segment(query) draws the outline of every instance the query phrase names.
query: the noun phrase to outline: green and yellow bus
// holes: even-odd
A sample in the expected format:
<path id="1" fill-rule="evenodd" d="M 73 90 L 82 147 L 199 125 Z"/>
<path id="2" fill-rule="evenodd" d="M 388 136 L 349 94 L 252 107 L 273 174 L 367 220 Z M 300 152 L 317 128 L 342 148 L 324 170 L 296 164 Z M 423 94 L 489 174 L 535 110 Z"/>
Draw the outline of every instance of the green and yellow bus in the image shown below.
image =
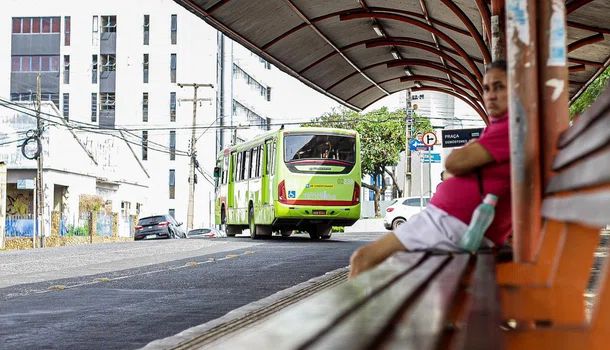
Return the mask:
<path id="1" fill-rule="evenodd" d="M 333 226 L 351 226 L 360 218 L 361 174 L 360 139 L 356 131 L 350 130 L 312 127 L 287 130 L 282 129 L 263 133 L 251 140 L 231 147 L 223 151 L 214 170 L 216 186 L 215 216 L 217 225 L 226 225 L 226 232 L 229 237 L 241 233 L 243 229 L 249 229 L 251 237 L 268 236 L 275 232 L 287 237 L 296 230 L 307 231 L 312 239 L 330 239 Z"/>

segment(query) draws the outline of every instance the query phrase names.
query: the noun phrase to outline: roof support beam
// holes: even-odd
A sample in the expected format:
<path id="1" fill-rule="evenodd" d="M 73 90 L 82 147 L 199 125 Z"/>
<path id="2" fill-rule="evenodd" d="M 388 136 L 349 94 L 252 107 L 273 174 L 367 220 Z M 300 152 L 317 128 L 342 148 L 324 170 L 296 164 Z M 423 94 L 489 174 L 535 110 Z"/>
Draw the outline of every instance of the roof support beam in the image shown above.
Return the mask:
<path id="1" fill-rule="evenodd" d="M 191 0 L 174 0 L 179 2 L 183 6 L 195 14 L 214 27 L 221 31 L 234 40 L 272 63 L 281 70 L 294 77 L 313 89 L 356 111 L 360 111 L 361 109 L 324 90 L 309 80 L 301 76 L 294 70 L 265 51 L 260 49 L 255 45 L 232 30 L 211 16 Z"/>
<path id="2" fill-rule="evenodd" d="M 576 100 L 595 79 L 610 66 L 610 55 L 606 60 L 602 67 L 593 75 L 569 101 L 570 104 L 574 103 Z M 577 84 L 579 83 L 574 83 Z"/>
<path id="3" fill-rule="evenodd" d="M 591 31 L 593 32 L 606 34 L 610 34 L 610 29 L 604 28 L 595 27 L 583 24 L 570 21 L 567 21 L 567 26 L 570 27 L 585 30 Z"/>
<path id="4" fill-rule="evenodd" d="M 581 7 L 593 1 L 594 0 L 571 0 L 566 6 L 566 14 L 569 14 L 575 11 Z"/>
<path id="5" fill-rule="evenodd" d="M 345 55 L 331 42 L 329 38 L 319 31 L 301 11 L 289 0 L 284 0 L 285 3 L 306 23 L 310 28 L 313 31 L 330 46 L 343 57 L 345 61 L 349 64 L 364 77 L 364 78 L 372 83 L 380 89 L 384 94 L 389 95 L 389 92 L 384 89 L 379 85 L 372 79 L 362 72 L 360 68 L 355 64 Z"/>
<path id="6" fill-rule="evenodd" d="M 210 14 L 214 13 L 217 10 L 232 0 L 222 0 L 220 1 L 209 8 L 207 11 Z"/>
<path id="7" fill-rule="evenodd" d="M 489 51 L 483 40 L 482 36 L 472 22 L 462 10 L 451 0 L 440 0 L 451 10 L 462 22 L 467 27 L 470 34 L 474 39 L 482 54 L 486 64 L 491 62 L 491 56 Z"/>
<path id="8" fill-rule="evenodd" d="M 432 28 L 433 26 L 429 18 L 428 12 L 425 4 L 425 0 L 419 0 L 420 4 L 420 6 L 424 15 L 426 21 Z M 434 42 L 434 46 L 440 51 L 442 52 L 442 50 L 436 36 L 432 33 L 430 33 Z M 446 69 L 447 65 L 445 61 L 442 57 L 439 57 L 441 62 Z M 448 79 L 453 82 L 451 76 L 447 75 Z"/>
<path id="9" fill-rule="evenodd" d="M 404 77 L 400 78 L 400 82 L 406 82 L 425 81 L 442 85 L 444 85 L 454 90 L 469 100 L 476 107 L 475 110 L 480 114 L 486 115 L 483 119 L 487 125 L 489 122 L 487 115 L 481 104 L 464 90 L 456 86 L 450 82 L 446 80 L 434 77 L 422 76 L 414 76 L 412 77 Z"/>
<path id="10" fill-rule="evenodd" d="M 485 27 L 486 33 L 488 38 L 491 39 L 492 36 L 491 31 L 491 14 L 489 10 L 489 8 L 485 0 L 475 0 L 479 13 L 483 21 Z"/>
<path id="11" fill-rule="evenodd" d="M 433 54 L 443 55 L 446 60 L 455 66 L 472 82 L 476 89 L 482 92 L 481 80 L 479 80 L 458 61 L 452 57 L 444 53 L 439 51 L 435 48 L 430 46 L 424 45 L 418 43 L 414 43 L 406 41 L 388 40 L 385 41 L 373 40 L 367 43 L 366 42 L 366 47 L 392 46 L 403 46 L 416 48 L 422 50 L 429 52 Z"/>
<path id="12" fill-rule="evenodd" d="M 569 53 L 588 45 L 603 41 L 605 40 L 604 35 L 601 33 L 597 33 L 597 34 L 584 38 L 572 43 L 567 46 L 568 52 Z"/>
<path id="13" fill-rule="evenodd" d="M 413 42 L 431 46 L 435 46 L 433 42 L 420 39 L 408 37 L 390 37 L 389 40 L 396 40 Z M 332 52 L 327 55 L 323 57 L 301 70 L 298 74 L 302 74 L 319 64 L 329 59 L 338 54 L 338 52 Z M 360 41 L 340 48 L 341 53 L 358 46 L 370 41 Z M 440 45 L 440 51 L 445 51 L 455 55 L 459 55 L 458 52 L 450 48 Z M 482 64 L 485 63 L 480 59 L 475 57 L 469 56 L 474 62 Z M 378 40 L 377 38 L 372 40 Z"/>
<path id="14" fill-rule="evenodd" d="M 425 86 L 425 87 L 420 88 L 414 87 L 410 89 L 414 92 L 423 91 L 433 91 L 448 94 L 460 99 L 471 107 L 478 114 L 484 121 L 489 117 L 483 113 L 474 105 L 473 105 L 471 101 L 463 96 L 451 90 L 447 89 L 429 86 Z"/>
<path id="15" fill-rule="evenodd" d="M 603 67 L 604 64 L 603 63 L 585 60 L 577 59 L 573 58 L 569 58 L 568 61 L 571 63 L 583 64 L 588 66 L 599 67 Z"/>
<path id="16" fill-rule="evenodd" d="M 570 73 L 574 73 L 576 72 L 585 71 L 586 69 L 585 65 L 580 64 L 578 65 L 568 67 L 569 74 Z"/>
<path id="17" fill-rule="evenodd" d="M 468 55 L 463 49 L 463 48 L 447 35 L 439 30 L 425 23 L 401 15 L 381 13 L 366 13 L 360 12 L 340 16 L 340 20 L 348 20 L 366 18 L 370 17 L 381 18 L 398 21 L 410 24 L 431 32 L 446 42 L 455 49 L 471 68 L 477 79 L 482 80 L 482 75 L 475 63 L 470 59 Z"/>

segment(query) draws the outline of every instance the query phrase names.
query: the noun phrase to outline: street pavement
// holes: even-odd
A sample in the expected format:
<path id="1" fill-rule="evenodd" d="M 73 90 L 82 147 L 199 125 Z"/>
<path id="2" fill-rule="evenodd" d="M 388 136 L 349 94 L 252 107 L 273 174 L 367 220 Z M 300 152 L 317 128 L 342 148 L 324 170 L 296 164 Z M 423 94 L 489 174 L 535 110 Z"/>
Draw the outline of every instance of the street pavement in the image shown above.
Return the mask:
<path id="1" fill-rule="evenodd" d="M 378 237 L 381 233 L 336 234 L 329 241 L 312 241 L 305 235 L 258 240 L 239 238 L 171 240 L 99 244 L 24 251 L 0 251 L 0 349 L 132 349 L 141 348 L 153 340 L 171 336 L 184 330 L 218 318 L 235 309 L 349 264 L 349 257 L 356 248 Z"/>

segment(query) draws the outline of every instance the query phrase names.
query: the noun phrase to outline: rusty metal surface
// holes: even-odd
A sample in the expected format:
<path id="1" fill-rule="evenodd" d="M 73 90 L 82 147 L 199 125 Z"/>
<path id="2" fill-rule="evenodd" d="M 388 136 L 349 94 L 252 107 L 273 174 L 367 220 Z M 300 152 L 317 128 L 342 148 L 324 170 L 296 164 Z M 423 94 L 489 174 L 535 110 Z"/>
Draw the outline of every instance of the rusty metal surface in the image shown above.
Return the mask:
<path id="1" fill-rule="evenodd" d="M 363 48 L 343 53 L 342 48 L 356 42 L 380 38 L 373 32 L 372 19 L 377 14 L 389 14 L 406 17 L 441 31 L 466 52 L 470 58 L 453 56 L 473 74 L 483 71 L 481 40 L 489 35 L 490 28 L 485 28 L 483 23 L 490 23 L 490 2 L 481 0 L 425 0 L 425 14 L 420 0 L 403 1 L 395 0 L 338 0 L 334 1 L 320 0 L 234 0 L 212 1 L 174 0 L 210 24 L 305 83 L 354 108 L 364 108 L 387 94 L 368 92 L 350 102 L 345 100 L 354 95 L 341 90 L 361 90 L 372 83 L 366 79 L 350 80 L 332 91 L 327 90 L 329 86 L 345 77 L 354 61 L 356 70 L 390 59 L 390 48 L 386 47 L 386 54 L 372 54 L 371 48 Z M 610 6 L 605 0 L 595 0 L 577 8 L 568 15 L 568 44 L 599 33 L 610 33 L 607 17 Z M 585 70 L 570 73 L 569 97 L 573 97 L 585 88 L 589 79 L 597 74 L 603 67 L 610 55 L 610 40 L 605 40 L 575 50 L 569 54 L 569 58 L 592 62 L 585 65 Z M 384 32 L 384 39 L 403 37 L 432 41 L 429 30 L 409 23 L 402 23 L 394 18 L 377 18 L 378 22 Z M 429 59 L 420 49 L 398 48 L 401 58 Z M 328 61 L 310 68 L 304 73 L 299 72 L 333 52 L 345 55 L 344 59 Z M 363 11 L 371 15 L 348 21 L 339 21 L 340 16 Z M 420 67 L 414 70 L 417 76 L 426 76 L 432 74 L 430 68 Z M 383 81 L 384 77 L 370 78 L 375 84 Z M 443 64 L 442 57 L 434 57 L 434 62 Z M 447 46 L 447 40 L 439 40 L 440 47 Z M 401 89 L 410 88 L 412 83 L 403 83 Z M 456 15 L 455 7 L 460 15 Z"/>

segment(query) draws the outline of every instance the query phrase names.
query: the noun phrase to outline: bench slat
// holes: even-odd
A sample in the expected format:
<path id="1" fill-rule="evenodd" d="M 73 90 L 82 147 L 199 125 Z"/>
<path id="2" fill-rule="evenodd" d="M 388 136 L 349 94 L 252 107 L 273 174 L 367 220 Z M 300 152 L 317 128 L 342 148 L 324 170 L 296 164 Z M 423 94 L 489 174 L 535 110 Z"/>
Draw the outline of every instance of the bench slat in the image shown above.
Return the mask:
<path id="1" fill-rule="evenodd" d="M 505 336 L 500 327 L 502 320 L 501 305 L 499 295 L 499 288 L 496 280 L 495 265 L 495 256 L 492 254 L 479 254 L 476 258 L 472 281 L 470 285 L 470 302 L 466 309 L 468 313 L 465 318 L 465 325 L 458 334 L 452 349 L 483 350 L 492 349 L 497 350 L 501 350 L 505 349 Z"/>
<path id="2" fill-rule="evenodd" d="M 423 295 L 419 298 L 415 307 L 406 314 L 397 326 L 393 338 L 388 339 L 388 345 L 383 349 L 423 349 L 436 349 L 446 326 L 446 319 L 453 305 L 452 305 L 464 273 L 471 255 L 462 254 L 454 256 L 450 264 L 439 273 L 427 287 Z"/>
<path id="3" fill-rule="evenodd" d="M 601 95 L 596 99 L 594 103 L 583 112 L 579 119 L 574 122 L 573 126 L 564 131 L 560 136 L 558 142 L 558 147 L 562 148 L 566 146 L 574 140 L 580 135 L 597 119 L 610 108 L 610 82 L 609 85 Z"/>
<path id="4" fill-rule="evenodd" d="M 586 155 L 599 149 L 606 145 L 610 142 L 610 133 L 607 131 L 610 130 L 610 113 L 608 113 L 602 118 L 594 121 L 591 126 L 582 132 L 578 137 L 579 142 L 573 142 L 568 145 L 557 154 L 553 162 L 552 170 L 557 171 Z"/>
<path id="5" fill-rule="evenodd" d="M 610 182 L 610 150 L 588 158 L 577 165 L 566 170 L 552 177 L 545 192 L 546 194 L 550 194 L 598 185 Z"/>
<path id="6" fill-rule="evenodd" d="M 403 304 L 417 296 L 416 302 L 419 306 L 420 300 L 418 289 L 425 289 L 438 278 L 437 272 L 447 279 L 452 272 L 458 274 L 457 280 L 466 266 L 465 261 L 458 259 L 458 264 L 450 264 L 446 267 L 441 266 L 451 258 L 447 255 L 444 256 L 431 256 L 420 266 L 394 283 L 348 317 L 321 338 L 306 349 L 344 349 L 348 350 L 365 349 L 370 349 L 379 342 L 379 337 L 400 311 Z M 414 344 L 405 343 L 398 346 L 403 349 L 425 349 Z M 433 302 L 426 305 L 427 309 L 425 315 L 429 316 L 434 313 L 436 307 Z M 434 295 L 435 298 L 446 296 L 442 293 Z M 426 332 L 435 330 L 419 329 Z M 421 312 L 417 317 L 425 316 Z M 430 324 L 428 321 L 423 324 Z"/>
<path id="7" fill-rule="evenodd" d="M 546 198 L 542 204 L 542 216 L 553 220 L 578 223 L 592 227 L 600 228 L 610 223 L 610 191 L 607 190 L 603 191 L 584 194 L 577 194 L 566 197 Z"/>
<path id="8" fill-rule="evenodd" d="M 377 294 L 402 275 L 414 270 L 419 270 L 421 261 L 425 258 L 425 253 L 396 254 L 386 260 L 376 268 L 360 275 L 356 278 L 314 295 L 272 316 L 263 322 L 228 339 L 223 339 L 210 345 L 209 349 L 297 349 L 311 340 L 317 338 L 344 317 L 366 301 Z"/>

